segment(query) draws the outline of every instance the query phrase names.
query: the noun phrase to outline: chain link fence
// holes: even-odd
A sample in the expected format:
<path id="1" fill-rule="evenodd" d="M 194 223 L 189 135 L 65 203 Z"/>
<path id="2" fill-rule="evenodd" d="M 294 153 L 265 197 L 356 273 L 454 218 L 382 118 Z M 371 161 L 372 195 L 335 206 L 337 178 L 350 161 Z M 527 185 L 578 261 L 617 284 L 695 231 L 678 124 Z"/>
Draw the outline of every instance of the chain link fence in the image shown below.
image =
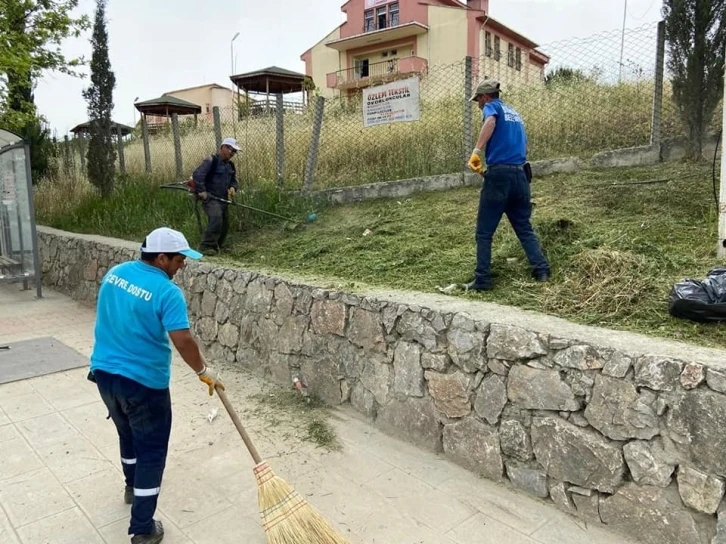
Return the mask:
<path id="1" fill-rule="evenodd" d="M 266 180 L 286 189 L 320 189 L 461 172 L 475 143 L 481 124 L 481 112 L 468 98 L 477 81 L 486 77 L 500 80 L 504 99 L 520 112 L 527 126 L 530 160 L 572 157 L 589 158 L 600 152 L 655 143 L 687 134 L 674 101 L 667 71 L 663 24 L 655 23 L 624 31 L 620 30 L 546 44 L 538 48 L 547 67 L 532 62 L 515 49 L 486 45 L 481 57 L 444 65 L 427 66 L 419 72 L 420 120 L 363 127 L 363 85 L 371 80 L 350 74 L 334 98 L 312 100 L 310 105 L 291 107 L 281 99 L 216 109 L 210 118 L 180 117 L 151 131 L 146 139 L 141 133 L 123 142 L 124 168 L 128 174 L 148 174 L 160 180 L 186 179 L 204 158 L 215 151 L 224 137 L 235 137 L 243 150 L 234 158 L 240 183 L 254 185 Z M 82 141 L 61 142 L 58 156 L 64 170 L 84 167 L 80 153 Z M 380 64 L 390 72 L 371 73 L 377 84 L 392 81 L 399 75 L 389 62 Z M 720 131 L 721 105 L 711 123 L 710 132 Z"/>

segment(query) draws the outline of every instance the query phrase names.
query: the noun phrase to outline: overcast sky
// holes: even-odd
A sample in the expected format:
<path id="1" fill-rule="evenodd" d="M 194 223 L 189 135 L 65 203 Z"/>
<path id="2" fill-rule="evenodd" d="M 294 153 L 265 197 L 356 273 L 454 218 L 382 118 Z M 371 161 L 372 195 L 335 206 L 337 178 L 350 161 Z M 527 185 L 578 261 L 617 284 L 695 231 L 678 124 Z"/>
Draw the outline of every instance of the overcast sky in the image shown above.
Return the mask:
<path id="1" fill-rule="evenodd" d="M 232 67 L 230 42 L 236 31 L 241 33 L 234 43 L 237 74 L 273 65 L 304 72 L 300 55 L 342 22 L 344 16 L 339 9 L 345 0 L 224 0 L 108 0 L 110 55 L 116 78 L 114 121 L 133 125 L 135 118 L 134 99 L 151 99 L 171 90 L 214 82 L 231 87 L 229 77 Z M 573 37 L 586 37 L 600 32 L 620 29 L 623 21 L 624 0 L 490 0 L 490 15 L 538 43 L 545 44 Z M 36 90 L 36 103 L 59 136 L 86 119 L 86 104 L 81 94 L 89 79 L 76 80 L 63 75 L 49 73 L 40 81 Z M 660 19 L 661 0 L 627 0 L 626 28 L 635 28 Z M 63 47 L 68 56 L 83 55 L 91 59 L 90 32 L 83 39 L 69 40 Z M 79 12 L 92 16 L 96 0 L 80 0 Z"/>

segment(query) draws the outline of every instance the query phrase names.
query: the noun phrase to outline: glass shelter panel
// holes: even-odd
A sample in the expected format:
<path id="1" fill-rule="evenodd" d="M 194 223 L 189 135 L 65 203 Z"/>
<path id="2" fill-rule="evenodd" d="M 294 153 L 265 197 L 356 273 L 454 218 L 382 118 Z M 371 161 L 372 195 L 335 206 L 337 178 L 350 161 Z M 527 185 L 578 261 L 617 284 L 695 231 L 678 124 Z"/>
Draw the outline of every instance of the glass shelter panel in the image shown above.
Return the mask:
<path id="1" fill-rule="evenodd" d="M 29 169 L 30 165 L 28 155 L 30 148 L 17 136 L 0 128 L 0 282 L 22 282 L 27 290 L 29 281 L 34 280 L 40 297 L 40 271 L 32 193 L 32 181 Z"/>

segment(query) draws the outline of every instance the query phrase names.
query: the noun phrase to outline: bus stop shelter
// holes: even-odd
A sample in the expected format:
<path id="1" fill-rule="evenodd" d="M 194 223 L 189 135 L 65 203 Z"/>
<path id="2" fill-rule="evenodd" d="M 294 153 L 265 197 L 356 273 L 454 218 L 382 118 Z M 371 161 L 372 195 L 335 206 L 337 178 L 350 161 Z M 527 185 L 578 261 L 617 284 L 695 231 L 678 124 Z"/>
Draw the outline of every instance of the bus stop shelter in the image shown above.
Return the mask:
<path id="1" fill-rule="evenodd" d="M 24 289 L 28 290 L 31 280 L 35 283 L 37 297 L 42 298 L 41 271 L 36 227 L 30 159 L 30 146 L 21 137 L 0 127 L 0 283 L 23 283 Z"/>

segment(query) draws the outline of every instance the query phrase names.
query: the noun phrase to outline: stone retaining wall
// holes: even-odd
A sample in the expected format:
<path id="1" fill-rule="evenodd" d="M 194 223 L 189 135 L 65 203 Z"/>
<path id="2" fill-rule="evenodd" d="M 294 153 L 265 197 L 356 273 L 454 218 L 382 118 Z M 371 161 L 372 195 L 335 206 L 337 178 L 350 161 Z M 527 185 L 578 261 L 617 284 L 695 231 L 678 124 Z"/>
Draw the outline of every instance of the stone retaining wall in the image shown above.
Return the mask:
<path id="1" fill-rule="evenodd" d="M 178 281 L 185 291 L 196 334 L 210 358 L 236 364 L 287 387 L 300 375 L 310 390 L 332 405 L 348 403 L 383 429 L 443 455 L 488 479 L 507 482 L 589 521 L 606 524 L 650 544 L 682 543 L 705 544 L 726 542 L 726 514 L 719 521 L 726 478 L 726 374 L 723 353 L 632 334 L 590 328 L 520 310 L 437 295 L 395 292 L 350 293 L 214 264 L 188 265 Z M 70 234 L 39 227 L 45 285 L 93 304 L 98 282 L 111 265 L 137 256 L 138 243 Z"/>

